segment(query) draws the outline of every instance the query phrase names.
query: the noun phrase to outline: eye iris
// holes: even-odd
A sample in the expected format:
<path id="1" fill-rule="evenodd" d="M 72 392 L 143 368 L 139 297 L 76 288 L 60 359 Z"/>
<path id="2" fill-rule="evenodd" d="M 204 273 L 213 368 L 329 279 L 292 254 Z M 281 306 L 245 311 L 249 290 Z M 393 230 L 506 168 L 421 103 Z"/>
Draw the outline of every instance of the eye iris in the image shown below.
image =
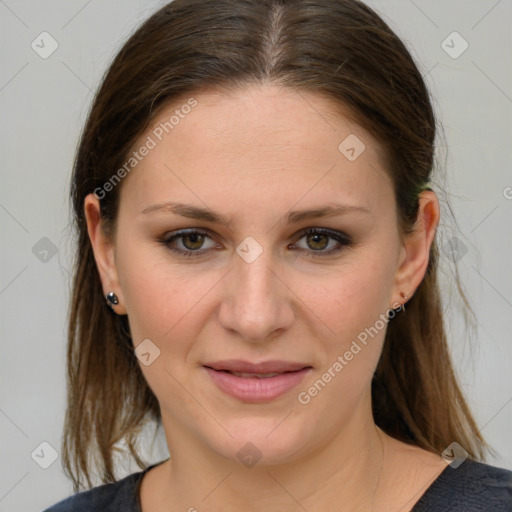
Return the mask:
<path id="1" fill-rule="evenodd" d="M 186 248 L 191 250 L 198 249 L 201 247 L 204 242 L 204 235 L 202 235 L 198 233 L 192 233 L 194 234 L 183 235 L 182 238 L 183 244 Z M 185 241 L 187 240 L 192 240 L 192 244 L 196 243 L 197 244 L 199 245 L 190 247 Z"/>
<path id="2" fill-rule="evenodd" d="M 308 235 L 308 245 L 314 249 L 316 250 L 320 250 L 325 248 L 328 244 L 328 236 L 321 234 L 310 234 L 312 235 Z M 319 239 L 323 238 L 325 243 L 315 247 L 315 244 L 317 244 Z M 310 241 L 314 238 L 313 245 L 310 244 Z"/>

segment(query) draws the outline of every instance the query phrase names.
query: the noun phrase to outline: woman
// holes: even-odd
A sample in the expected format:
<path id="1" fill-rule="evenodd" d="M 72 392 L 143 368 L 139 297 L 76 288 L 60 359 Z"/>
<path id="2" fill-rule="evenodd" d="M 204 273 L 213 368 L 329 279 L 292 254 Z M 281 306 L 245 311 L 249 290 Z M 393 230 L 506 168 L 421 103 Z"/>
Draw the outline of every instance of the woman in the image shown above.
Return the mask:
<path id="1" fill-rule="evenodd" d="M 68 369 L 69 391 L 63 452 L 65 467 L 77 490 L 91 486 L 95 470 L 105 485 L 77 494 L 47 510 L 58 511 L 118 510 L 152 512 L 183 510 L 337 510 L 364 511 L 510 510 L 512 472 L 483 463 L 486 447 L 454 376 L 447 346 L 436 274 L 438 255 L 435 235 L 440 216 L 438 199 L 431 187 L 436 127 L 428 92 L 417 68 L 402 42 L 373 11 L 358 1 L 214 0 L 177 0 L 159 10 L 136 31 L 112 63 L 95 98 L 76 156 L 72 192 L 79 242 L 69 333 Z M 146 468 L 136 445 L 140 429 L 147 420 L 162 424 L 171 458 Z M 115 452 L 122 441 L 143 470 L 116 482 Z"/>

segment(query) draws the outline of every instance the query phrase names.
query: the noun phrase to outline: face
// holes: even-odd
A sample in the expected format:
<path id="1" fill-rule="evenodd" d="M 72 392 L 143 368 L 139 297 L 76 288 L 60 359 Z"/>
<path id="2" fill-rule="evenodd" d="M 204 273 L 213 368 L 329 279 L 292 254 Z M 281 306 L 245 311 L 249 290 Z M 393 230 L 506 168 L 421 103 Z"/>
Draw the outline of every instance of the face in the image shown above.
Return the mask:
<path id="1" fill-rule="evenodd" d="M 171 454 L 192 446 L 235 460 L 252 450 L 268 464 L 294 460 L 318 450 L 350 425 L 357 426 L 371 420 L 369 403 L 371 379 L 381 352 L 390 307 L 401 303 L 398 279 L 405 255 L 397 226 L 396 207 L 392 186 L 383 166 L 382 148 L 370 134 L 335 111 L 333 104 L 320 96 L 271 86 L 251 86 L 229 94 L 211 91 L 193 95 L 197 103 L 188 110 L 186 99 L 162 112 L 134 147 L 151 146 L 122 183 L 110 274 L 124 311 L 128 314 L 134 343 L 144 355 L 138 363 L 159 402 Z M 161 126 L 179 111 L 168 133 Z"/>

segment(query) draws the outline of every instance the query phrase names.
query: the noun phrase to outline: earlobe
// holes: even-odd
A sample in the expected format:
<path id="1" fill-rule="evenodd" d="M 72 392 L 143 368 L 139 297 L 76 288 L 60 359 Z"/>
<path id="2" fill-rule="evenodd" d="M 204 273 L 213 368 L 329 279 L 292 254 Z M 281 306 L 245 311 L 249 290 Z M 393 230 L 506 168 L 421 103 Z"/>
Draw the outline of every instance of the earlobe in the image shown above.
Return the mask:
<path id="1" fill-rule="evenodd" d="M 409 300 L 417 289 L 424 277 L 429 261 L 430 250 L 436 231 L 439 221 L 439 204 L 436 194 L 431 190 L 424 190 L 419 197 L 419 205 L 417 218 L 413 231 L 405 236 L 403 248 L 405 255 L 401 260 L 395 276 L 395 285 L 394 296 L 398 298 L 398 302 L 403 303 L 403 293 L 407 295 Z"/>
<path id="2" fill-rule="evenodd" d="M 109 306 L 118 314 L 126 314 L 122 292 L 119 283 L 117 268 L 115 261 L 115 245 L 113 240 L 106 235 L 101 217 L 99 199 L 92 193 L 87 195 L 84 201 L 84 209 L 87 225 L 88 233 L 106 301 Z M 109 300 L 108 296 L 112 297 L 116 297 L 117 305 L 114 300 Z"/>

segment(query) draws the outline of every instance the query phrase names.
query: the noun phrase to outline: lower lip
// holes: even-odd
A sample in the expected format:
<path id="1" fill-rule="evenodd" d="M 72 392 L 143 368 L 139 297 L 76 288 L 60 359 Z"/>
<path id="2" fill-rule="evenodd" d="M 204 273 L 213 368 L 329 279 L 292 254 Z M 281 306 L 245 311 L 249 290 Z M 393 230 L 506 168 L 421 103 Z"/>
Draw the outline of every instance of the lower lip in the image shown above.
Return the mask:
<path id="1" fill-rule="evenodd" d="M 306 368 L 297 371 L 281 373 L 273 377 L 264 378 L 250 377 L 239 377 L 229 373 L 214 370 L 205 366 L 205 368 L 213 381 L 221 391 L 244 402 L 253 403 L 258 403 L 267 402 L 276 399 L 289 392 L 300 383 L 311 368 Z"/>

